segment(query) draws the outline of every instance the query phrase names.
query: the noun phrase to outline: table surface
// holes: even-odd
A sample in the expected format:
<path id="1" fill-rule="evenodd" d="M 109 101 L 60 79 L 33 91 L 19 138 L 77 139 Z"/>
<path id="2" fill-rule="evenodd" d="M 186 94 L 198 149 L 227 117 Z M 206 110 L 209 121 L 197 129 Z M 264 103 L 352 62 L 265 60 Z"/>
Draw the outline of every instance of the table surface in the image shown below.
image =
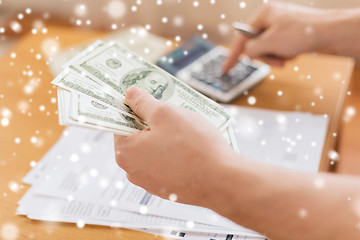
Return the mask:
<path id="1" fill-rule="evenodd" d="M 53 77 L 48 69 L 44 58 L 37 59 L 36 56 L 47 43 L 56 41 L 60 48 L 66 47 L 87 40 L 101 36 L 104 32 L 86 31 L 72 28 L 56 26 L 48 26 L 48 34 L 30 34 L 23 37 L 0 61 L 0 114 L 6 114 L 5 108 L 11 111 L 9 126 L 1 126 L 0 151 L 0 227 L 7 223 L 15 225 L 18 229 L 18 239 L 100 239 L 131 239 L 157 239 L 161 237 L 125 229 L 116 229 L 98 226 L 87 226 L 83 229 L 77 228 L 74 224 L 50 223 L 30 220 L 25 217 L 15 215 L 16 203 L 28 189 L 28 185 L 22 185 L 21 180 L 31 168 L 30 162 L 38 162 L 57 140 L 64 128 L 58 124 L 56 97 L 56 88 L 50 84 Z M 350 58 L 310 54 L 306 54 L 288 62 L 283 69 L 273 69 L 271 74 L 245 96 L 240 97 L 232 103 L 244 106 L 249 106 L 247 100 L 248 96 L 256 97 L 256 103 L 251 107 L 291 111 L 297 110 L 319 114 L 327 114 L 330 120 L 321 163 L 320 170 L 328 170 L 329 163 L 327 152 L 335 147 L 337 137 L 332 136 L 338 131 L 343 104 L 351 77 L 354 61 Z M 19 191 L 11 191 L 8 185 L 14 182 L 20 185 Z M 16 57 L 12 58 L 10 53 L 16 53 Z M 278 96 L 278 91 L 282 91 L 282 96 Z"/>

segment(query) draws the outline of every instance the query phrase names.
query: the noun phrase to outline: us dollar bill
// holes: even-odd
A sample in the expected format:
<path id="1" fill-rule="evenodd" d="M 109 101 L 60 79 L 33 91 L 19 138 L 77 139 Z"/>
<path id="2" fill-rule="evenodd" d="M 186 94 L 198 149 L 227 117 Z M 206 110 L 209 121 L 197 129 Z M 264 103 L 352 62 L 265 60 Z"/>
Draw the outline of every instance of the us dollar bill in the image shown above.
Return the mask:
<path id="1" fill-rule="evenodd" d="M 81 75 L 75 72 L 70 70 L 68 67 L 72 64 L 80 60 L 94 51 L 98 48 L 103 46 L 107 43 L 101 40 L 96 41 L 75 56 L 62 66 L 66 69 L 60 73 L 51 83 L 59 87 L 72 92 L 77 93 L 81 95 L 87 96 L 106 105 L 110 105 L 119 109 L 125 114 L 129 116 L 133 117 L 139 120 L 132 110 L 123 104 L 124 98 L 123 96 L 116 98 L 111 94 L 107 93 L 107 89 L 103 87 L 89 77 L 84 75 Z"/>
<path id="2" fill-rule="evenodd" d="M 104 87 L 100 85 L 95 81 L 90 78 L 75 73 L 70 71 L 64 71 L 52 81 L 52 84 L 69 91 L 77 94 L 86 96 L 96 101 L 119 109 L 123 114 L 136 118 L 138 117 L 133 113 L 131 109 L 124 105 L 123 100 L 124 102 L 124 97 L 116 97 L 112 94 L 107 92 L 107 91 Z"/>
<path id="3" fill-rule="evenodd" d="M 106 106 L 87 97 L 73 93 L 67 91 L 59 88 L 58 90 L 59 106 L 59 115 L 62 119 L 60 121 L 61 125 L 72 125 L 91 128 L 115 133 L 121 135 L 129 135 L 147 127 L 136 119 L 126 115 L 121 112 L 116 108 L 110 106 Z"/>
<path id="4" fill-rule="evenodd" d="M 117 99 L 123 99 L 126 92 L 130 87 L 135 86 L 141 88 L 153 95 L 156 99 L 168 102 L 199 113 L 212 123 L 222 131 L 230 124 L 231 117 L 222 106 L 204 96 L 176 78 L 168 73 L 133 53 L 129 50 L 113 42 L 112 43 L 103 45 L 81 59 L 81 60 L 71 64 L 69 68 L 74 71 L 95 81 L 111 95 Z"/>
<path id="5" fill-rule="evenodd" d="M 111 132 L 120 135 L 127 136 L 137 131 L 145 129 L 147 126 L 140 122 L 136 119 L 128 116 L 120 112 L 116 108 L 108 107 L 90 98 L 67 91 L 61 88 L 57 88 L 59 109 L 58 107 L 60 125 L 70 125 L 89 128 L 104 131 Z M 228 144 L 237 152 L 239 152 L 234 132 L 232 126 L 228 126 L 222 133 L 223 136 Z"/>

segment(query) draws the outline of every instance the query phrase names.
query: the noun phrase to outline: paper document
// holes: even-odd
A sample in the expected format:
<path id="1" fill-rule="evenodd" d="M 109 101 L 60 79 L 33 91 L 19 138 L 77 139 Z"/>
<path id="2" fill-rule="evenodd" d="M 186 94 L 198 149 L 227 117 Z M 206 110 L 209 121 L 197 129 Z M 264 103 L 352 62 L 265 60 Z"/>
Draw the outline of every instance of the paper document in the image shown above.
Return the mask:
<path id="1" fill-rule="evenodd" d="M 308 113 L 264 110 L 255 108 L 224 105 L 229 112 L 235 119 L 233 126 L 240 154 L 250 159 L 267 163 L 277 166 L 305 172 L 312 172 L 314 173 L 318 171 L 328 126 L 328 118 L 323 115 L 315 115 Z"/>

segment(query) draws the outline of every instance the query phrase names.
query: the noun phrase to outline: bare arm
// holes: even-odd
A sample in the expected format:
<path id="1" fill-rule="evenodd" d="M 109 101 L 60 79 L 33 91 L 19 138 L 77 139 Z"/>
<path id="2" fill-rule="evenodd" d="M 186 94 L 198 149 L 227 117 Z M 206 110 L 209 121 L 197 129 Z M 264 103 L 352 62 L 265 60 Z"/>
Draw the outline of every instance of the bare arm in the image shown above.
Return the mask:
<path id="1" fill-rule="evenodd" d="M 177 194 L 179 202 L 192 204 L 207 207 L 240 224 L 264 234 L 273 239 L 360 239 L 360 179 L 343 176 L 338 176 L 327 174 L 306 174 L 278 168 L 247 160 L 233 151 L 214 127 L 195 113 L 157 101 L 150 95 L 133 87 L 127 93 L 127 104 L 150 125 L 149 129 L 134 134 L 128 137 L 115 136 L 116 161 L 128 174 L 128 179 L 135 184 L 141 186 L 151 193 L 164 198 L 169 198 L 170 194 Z"/>
<path id="2" fill-rule="evenodd" d="M 254 163 L 243 159 L 236 154 L 232 163 L 219 171 L 219 176 L 226 177 L 219 181 L 214 181 L 215 185 L 208 190 L 213 192 L 214 197 L 204 200 L 208 207 L 242 225 L 264 234 L 275 240 L 280 239 L 302 239 L 360 239 L 359 219 L 360 215 L 360 182 L 359 178 L 327 174 L 305 174 Z M 209 199 L 213 198 L 214 202 L 208 203 Z"/>
<path id="3" fill-rule="evenodd" d="M 236 62 L 238 57 L 242 52 L 246 52 L 251 58 L 262 58 L 264 61 L 276 66 L 283 66 L 284 60 L 292 58 L 303 52 L 309 52 L 318 51 L 322 52 L 356 56 L 360 56 L 360 47 L 358 43 L 360 40 L 360 9 L 346 9 L 328 10 L 312 8 L 280 2 L 276 2 L 263 5 L 249 22 L 253 26 L 263 32 L 257 38 L 249 39 L 241 35 L 235 40 L 232 52 L 229 57 L 223 68 L 226 73 Z"/>

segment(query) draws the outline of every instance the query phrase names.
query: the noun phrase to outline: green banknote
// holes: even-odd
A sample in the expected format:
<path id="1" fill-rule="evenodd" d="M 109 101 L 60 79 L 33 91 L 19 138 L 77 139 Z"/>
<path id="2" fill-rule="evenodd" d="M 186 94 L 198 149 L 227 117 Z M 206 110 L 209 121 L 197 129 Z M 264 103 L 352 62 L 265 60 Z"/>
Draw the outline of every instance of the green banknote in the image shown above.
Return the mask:
<path id="1" fill-rule="evenodd" d="M 145 90 L 159 100 L 168 102 L 199 113 L 216 126 L 218 129 L 223 130 L 228 126 L 231 120 L 231 116 L 226 112 L 224 108 L 215 102 L 209 99 L 174 77 L 156 66 L 146 61 L 129 50 L 115 43 L 110 43 L 99 47 L 91 53 L 84 57 L 79 61 L 73 63 L 68 67 L 73 71 L 95 81 L 111 95 L 117 99 L 123 98 L 127 90 L 132 86 L 136 86 Z"/>

